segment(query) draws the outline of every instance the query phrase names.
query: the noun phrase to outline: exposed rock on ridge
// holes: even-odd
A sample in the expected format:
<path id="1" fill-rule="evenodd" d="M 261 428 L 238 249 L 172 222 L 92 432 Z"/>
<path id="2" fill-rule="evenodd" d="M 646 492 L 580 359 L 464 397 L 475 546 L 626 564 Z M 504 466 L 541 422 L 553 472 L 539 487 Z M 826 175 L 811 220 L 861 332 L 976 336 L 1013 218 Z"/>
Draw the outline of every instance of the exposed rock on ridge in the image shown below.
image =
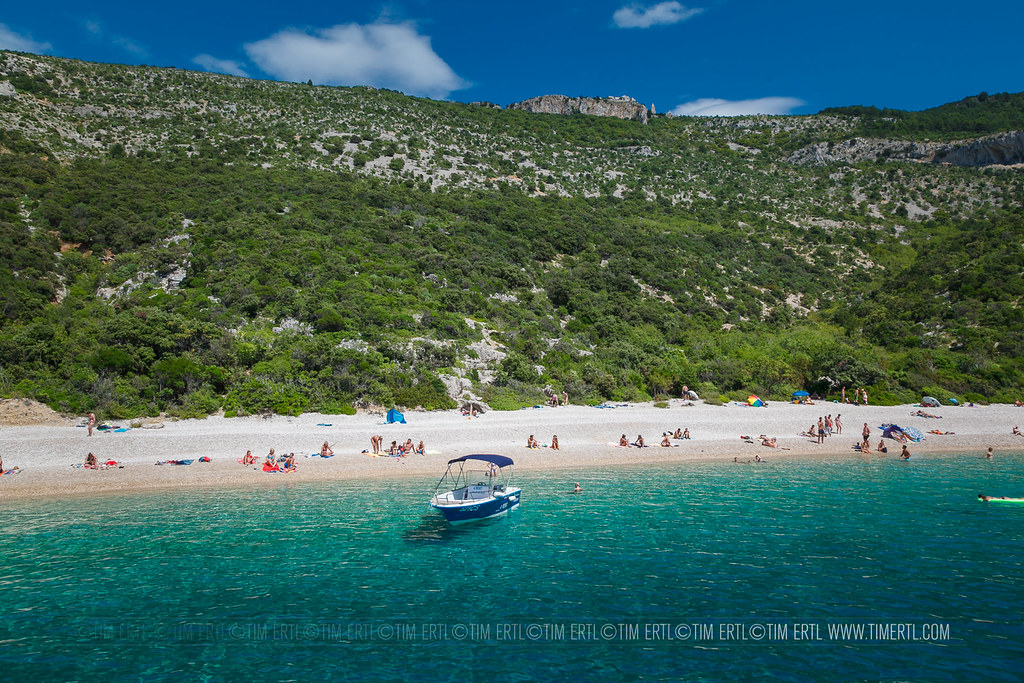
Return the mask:
<path id="1" fill-rule="evenodd" d="M 571 98 L 563 95 L 545 95 L 510 104 L 507 109 L 516 109 L 536 113 L 570 115 L 576 113 L 617 118 L 636 121 L 644 124 L 648 123 L 648 110 L 644 105 L 629 97 L 596 98 L 580 97 Z"/>
<path id="2" fill-rule="evenodd" d="M 944 143 L 930 143 L 874 139 L 855 138 L 839 143 L 817 143 L 799 150 L 791 155 L 786 161 L 800 165 L 825 165 L 833 163 L 854 163 L 879 160 L 910 161 L 971 167 L 995 165 L 1010 165 L 1024 163 L 1024 131 L 1016 131 L 973 140 Z"/>

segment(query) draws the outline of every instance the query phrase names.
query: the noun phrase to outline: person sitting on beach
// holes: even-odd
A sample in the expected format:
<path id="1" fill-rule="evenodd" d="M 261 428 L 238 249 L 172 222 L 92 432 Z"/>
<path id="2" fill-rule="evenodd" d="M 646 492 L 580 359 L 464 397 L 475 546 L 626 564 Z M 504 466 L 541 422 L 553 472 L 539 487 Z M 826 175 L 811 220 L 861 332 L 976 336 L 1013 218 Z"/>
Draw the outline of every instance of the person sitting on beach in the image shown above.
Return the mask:
<path id="1" fill-rule="evenodd" d="M 868 454 L 872 453 L 869 442 L 866 436 L 860 446 L 860 449 L 862 453 Z"/>
<path id="2" fill-rule="evenodd" d="M 667 433 L 663 433 L 663 438 L 660 445 L 663 447 L 671 447 L 670 437 Z"/>
<path id="3" fill-rule="evenodd" d="M 638 435 L 637 439 L 636 440 L 633 445 L 639 448 L 641 448 L 645 447 L 645 443 L 643 438 L 642 435 Z"/>
<path id="4" fill-rule="evenodd" d="M 1015 400 L 1014 404 L 1016 407 L 1020 407 L 1024 406 L 1024 404 L 1019 398 Z"/>
<path id="5" fill-rule="evenodd" d="M 539 448 L 539 442 L 535 438 L 533 434 L 528 436 L 527 448 L 534 449 Z"/>
<path id="6" fill-rule="evenodd" d="M 1014 426 L 1012 432 L 1014 435 L 1024 437 L 1024 433 L 1023 433 L 1019 430 L 1018 426 Z"/>
<path id="7" fill-rule="evenodd" d="M 619 447 L 630 447 L 631 445 L 628 440 L 625 434 L 622 434 L 619 441 Z"/>
<path id="8" fill-rule="evenodd" d="M 98 467 L 98 463 L 97 458 L 92 452 L 89 452 L 85 459 L 84 466 L 90 468 L 94 468 Z"/>
<path id="9" fill-rule="evenodd" d="M 414 451 L 415 447 L 411 439 L 409 437 L 403 446 L 403 452 L 406 454 L 410 454 Z"/>
<path id="10" fill-rule="evenodd" d="M 399 455 L 399 447 L 396 440 L 393 440 L 389 449 L 388 450 L 388 455 L 395 456 Z"/>
<path id="11" fill-rule="evenodd" d="M 904 444 L 902 448 L 902 451 L 900 455 L 900 459 L 906 460 L 910 458 L 912 456 L 911 455 L 905 444 Z"/>
<path id="12" fill-rule="evenodd" d="M 421 439 L 417 447 L 415 452 L 420 455 L 425 455 L 425 446 L 423 440 Z"/>
<path id="13" fill-rule="evenodd" d="M 289 453 L 289 455 L 285 457 L 281 464 L 281 470 L 286 472 L 290 472 L 295 471 L 296 467 L 294 463 L 295 453 Z"/>
<path id="14" fill-rule="evenodd" d="M 685 428 L 683 434 L 683 439 L 688 440 L 691 438 L 690 435 L 688 428 Z"/>
<path id="15" fill-rule="evenodd" d="M 553 435 L 551 441 L 550 448 L 553 450 L 560 450 L 558 439 L 557 435 Z"/>
<path id="16" fill-rule="evenodd" d="M 673 434 L 673 438 L 678 439 L 684 439 L 682 429 L 678 428 L 677 429 Z"/>
<path id="17" fill-rule="evenodd" d="M 242 457 L 241 464 L 246 465 L 250 465 L 255 464 L 256 460 L 255 456 L 253 456 L 251 450 L 247 450 L 246 454 Z"/>
<path id="18" fill-rule="evenodd" d="M 880 453 L 887 453 L 887 447 L 883 440 L 880 440 L 876 450 Z"/>
<path id="19" fill-rule="evenodd" d="M 277 457 L 273 448 L 271 448 L 267 456 L 264 464 L 271 467 L 275 467 L 277 464 Z"/>
<path id="20" fill-rule="evenodd" d="M 330 457 L 334 455 L 333 451 L 330 447 L 328 442 L 326 440 L 322 445 L 320 453 L 321 457 Z"/>

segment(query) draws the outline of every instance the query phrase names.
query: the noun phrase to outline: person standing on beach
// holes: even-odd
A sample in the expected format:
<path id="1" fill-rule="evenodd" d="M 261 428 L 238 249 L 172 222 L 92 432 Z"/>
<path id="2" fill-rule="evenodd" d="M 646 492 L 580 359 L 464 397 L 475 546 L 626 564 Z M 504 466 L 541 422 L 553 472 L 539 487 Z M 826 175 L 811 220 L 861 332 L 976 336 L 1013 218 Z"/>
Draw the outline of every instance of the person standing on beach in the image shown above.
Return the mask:
<path id="1" fill-rule="evenodd" d="M 862 390 L 862 396 L 864 405 L 866 406 L 869 404 L 868 399 L 868 395 L 866 390 Z"/>
<path id="2" fill-rule="evenodd" d="M 837 414 L 837 415 L 834 421 L 836 431 L 837 435 L 842 433 L 842 429 L 841 414 Z"/>
<path id="3" fill-rule="evenodd" d="M 841 403 L 844 404 L 847 402 L 846 391 L 846 389 L 844 385 L 841 390 Z"/>
<path id="4" fill-rule="evenodd" d="M 823 444 L 825 436 L 825 431 L 824 422 L 823 418 L 819 416 L 817 426 L 817 444 Z"/>
<path id="5" fill-rule="evenodd" d="M 867 423 L 865 421 L 862 432 L 862 435 L 865 441 L 869 439 L 871 431 Z"/>
<path id="6" fill-rule="evenodd" d="M 88 412 L 88 425 L 87 423 L 88 430 L 88 436 L 91 436 L 94 428 L 96 424 L 96 418 L 93 412 Z"/>
<path id="7" fill-rule="evenodd" d="M 826 436 L 831 436 L 833 429 L 833 423 L 832 419 L 831 414 L 827 414 L 825 418 L 825 426 Z"/>

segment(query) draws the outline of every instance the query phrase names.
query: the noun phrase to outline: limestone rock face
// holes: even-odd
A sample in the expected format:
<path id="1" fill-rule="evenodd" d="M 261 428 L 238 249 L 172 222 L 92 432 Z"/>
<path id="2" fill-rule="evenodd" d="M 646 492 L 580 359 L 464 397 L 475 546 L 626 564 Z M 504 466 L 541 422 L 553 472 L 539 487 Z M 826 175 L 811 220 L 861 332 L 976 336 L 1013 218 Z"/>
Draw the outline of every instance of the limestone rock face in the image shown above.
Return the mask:
<path id="1" fill-rule="evenodd" d="M 854 138 L 837 144 L 827 143 L 817 143 L 796 151 L 786 160 L 799 165 L 825 165 L 833 163 L 854 163 L 879 160 L 912 161 L 970 167 L 977 167 L 993 165 L 1011 165 L 1024 163 L 1024 131 L 1016 131 L 977 139 L 944 143 L 915 142 L 878 139 Z"/>
<path id="2" fill-rule="evenodd" d="M 8 81 L 0 81 L 0 97 L 17 98 L 17 92 L 13 85 Z"/>
<path id="3" fill-rule="evenodd" d="M 629 97 L 591 98 L 585 97 L 571 97 L 560 95 L 544 95 L 508 105 L 508 109 L 516 109 L 536 113 L 558 114 L 562 115 L 581 114 L 610 117 L 647 123 L 649 113 L 644 105 Z"/>

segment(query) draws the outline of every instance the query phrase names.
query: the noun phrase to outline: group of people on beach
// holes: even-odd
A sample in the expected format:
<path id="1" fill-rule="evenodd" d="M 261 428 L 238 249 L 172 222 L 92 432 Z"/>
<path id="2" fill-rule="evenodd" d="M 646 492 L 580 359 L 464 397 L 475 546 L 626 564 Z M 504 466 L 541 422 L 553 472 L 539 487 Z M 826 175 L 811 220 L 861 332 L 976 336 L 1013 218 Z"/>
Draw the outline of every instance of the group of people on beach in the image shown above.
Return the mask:
<path id="1" fill-rule="evenodd" d="M 528 438 L 526 447 L 532 449 L 537 449 L 542 447 L 538 440 L 537 440 L 532 433 Z M 546 446 L 553 450 L 560 450 L 560 447 L 557 435 L 553 435 L 550 444 Z"/>
<path id="2" fill-rule="evenodd" d="M 806 436 L 816 440 L 816 443 L 823 444 L 826 437 L 842 433 L 842 427 L 841 414 L 837 414 L 834 419 L 830 414 L 825 416 L 819 416 L 817 425 L 813 425 L 801 436 Z"/>
<path id="3" fill-rule="evenodd" d="M 688 428 L 678 428 L 673 432 L 663 432 L 663 437 L 660 446 L 665 447 L 671 447 L 675 444 L 670 443 L 672 439 L 683 440 L 689 440 L 691 436 Z M 631 442 L 626 435 L 622 433 L 617 446 L 626 448 L 633 447 L 643 448 L 647 446 L 642 434 L 638 434 L 636 440 Z"/>
<path id="4" fill-rule="evenodd" d="M 296 471 L 297 467 L 294 462 L 296 453 L 292 452 L 287 455 L 280 455 L 276 454 L 275 449 L 271 448 L 263 463 L 263 471 L 270 472 L 291 473 Z M 244 465 L 253 465 L 257 464 L 257 458 L 252 454 L 251 450 L 247 450 L 246 454 L 238 461 Z M 326 441 L 323 446 L 330 448 Z"/>
<path id="5" fill-rule="evenodd" d="M 567 392 L 563 391 L 561 394 L 554 392 L 551 393 L 548 399 L 548 405 L 551 407 L 558 407 L 561 403 L 562 407 L 568 405 L 569 399 Z"/>
<path id="6" fill-rule="evenodd" d="M 374 455 L 387 455 L 395 457 L 406 457 L 413 454 L 425 455 L 425 445 L 422 438 L 416 446 L 410 436 L 404 443 L 400 444 L 395 440 L 392 441 L 389 447 L 385 449 L 383 445 L 383 436 L 374 434 L 371 438 L 371 453 Z"/>
<path id="7" fill-rule="evenodd" d="M 863 402 L 863 405 L 867 406 L 869 404 L 867 391 L 861 387 L 854 390 L 854 397 L 852 401 L 847 397 L 846 387 L 844 385 L 841 390 L 841 403 L 857 405 Z"/>

